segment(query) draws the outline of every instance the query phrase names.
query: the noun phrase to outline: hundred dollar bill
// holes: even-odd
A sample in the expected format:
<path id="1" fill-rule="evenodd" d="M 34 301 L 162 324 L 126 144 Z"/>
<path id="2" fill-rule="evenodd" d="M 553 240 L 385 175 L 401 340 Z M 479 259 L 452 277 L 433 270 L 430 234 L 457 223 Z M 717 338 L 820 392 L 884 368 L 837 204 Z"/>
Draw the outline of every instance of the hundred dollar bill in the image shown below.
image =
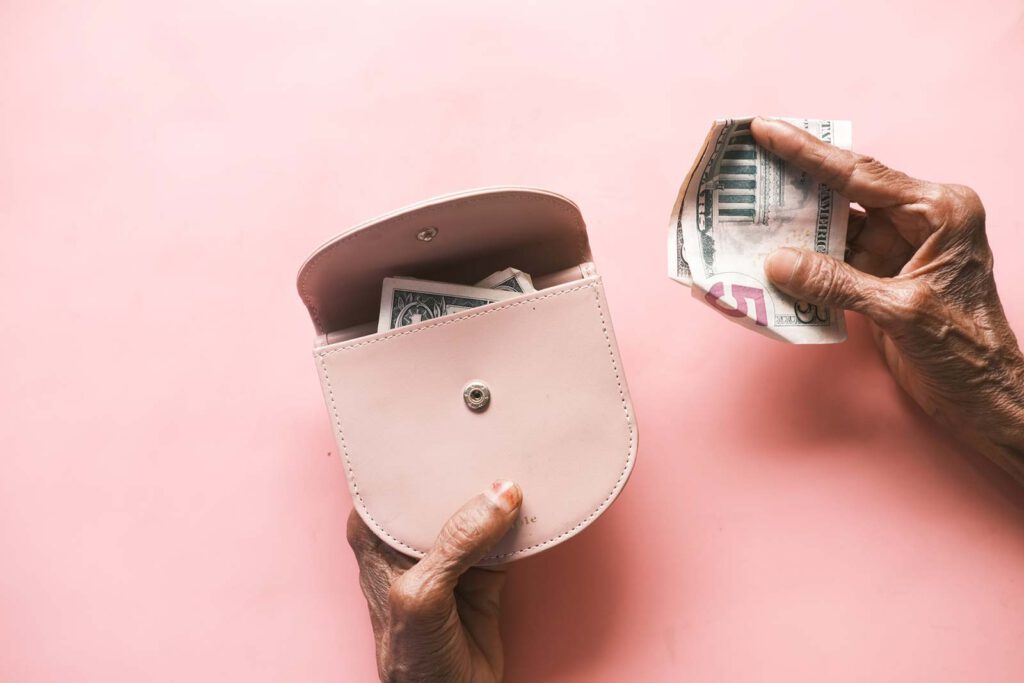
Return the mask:
<path id="1" fill-rule="evenodd" d="M 427 320 L 453 314 L 468 309 L 521 296 L 521 292 L 453 284 L 410 278 L 390 277 L 384 279 L 377 331 L 381 332 Z"/>
<path id="2" fill-rule="evenodd" d="M 509 267 L 501 271 L 496 272 L 479 282 L 474 286 L 486 288 L 504 290 L 513 292 L 524 293 L 536 292 L 530 275 L 517 269 Z"/>
<path id="3" fill-rule="evenodd" d="M 771 251 L 784 246 L 812 249 L 839 259 L 844 257 L 849 204 L 848 200 L 755 144 L 750 132 L 750 118 L 717 120 L 712 126 L 699 155 L 679 191 L 671 217 L 668 237 L 669 277 L 692 288 L 693 294 L 738 323 L 765 335 L 793 343 L 835 343 L 847 339 L 843 311 L 795 300 L 770 284 L 764 274 L 764 263 Z M 852 127 L 849 121 L 784 119 L 839 147 L 851 148 Z"/>

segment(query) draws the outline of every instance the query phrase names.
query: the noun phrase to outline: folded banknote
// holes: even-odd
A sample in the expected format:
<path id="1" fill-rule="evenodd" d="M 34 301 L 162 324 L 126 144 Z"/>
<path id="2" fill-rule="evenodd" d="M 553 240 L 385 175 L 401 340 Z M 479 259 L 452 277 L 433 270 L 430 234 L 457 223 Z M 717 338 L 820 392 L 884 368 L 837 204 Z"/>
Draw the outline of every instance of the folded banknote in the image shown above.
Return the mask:
<path id="1" fill-rule="evenodd" d="M 377 331 L 381 332 L 427 320 L 453 314 L 467 309 L 513 298 L 536 290 L 529 274 L 511 267 L 492 274 L 474 286 L 462 285 L 404 277 L 390 277 L 384 279 Z"/>
<path id="2" fill-rule="evenodd" d="M 812 249 L 843 260 L 849 208 L 848 200 L 802 171 L 772 155 L 755 143 L 750 130 L 751 118 L 717 120 L 712 126 L 699 154 L 680 189 L 671 216 L 668 237 L 668 277 L 692 288 L 694 295 L 734 321 L 763 335 L 793 343 L 832 343 L 846 340 L 844 311 L 796 300 L 770 284 L 764 274 L 764 263 L 771 252 L 781 247 Z M 798 119 L 783 119 L 834 145 L 850 149 L 852 129 L 849 121 Z"/>

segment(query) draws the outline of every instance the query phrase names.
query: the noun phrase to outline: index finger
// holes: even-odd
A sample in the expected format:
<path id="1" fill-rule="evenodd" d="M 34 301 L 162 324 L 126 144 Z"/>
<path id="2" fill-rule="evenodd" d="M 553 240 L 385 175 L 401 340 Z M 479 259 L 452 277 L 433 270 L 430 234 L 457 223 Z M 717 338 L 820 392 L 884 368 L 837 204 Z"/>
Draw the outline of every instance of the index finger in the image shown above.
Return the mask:
<path id="1" fill-rule="evenodd" d="M 771 120 L 758 117 L 751 122 L 751 133 L 757 143 L 783 160 L 791 163 L 852 201 L 858 202 L 866 208 L 885 208 L 917 202 L 922 198 L 925 183 L 890 168 L 870 157 L 834 146 L 791 124 L 780 120 Z"/>

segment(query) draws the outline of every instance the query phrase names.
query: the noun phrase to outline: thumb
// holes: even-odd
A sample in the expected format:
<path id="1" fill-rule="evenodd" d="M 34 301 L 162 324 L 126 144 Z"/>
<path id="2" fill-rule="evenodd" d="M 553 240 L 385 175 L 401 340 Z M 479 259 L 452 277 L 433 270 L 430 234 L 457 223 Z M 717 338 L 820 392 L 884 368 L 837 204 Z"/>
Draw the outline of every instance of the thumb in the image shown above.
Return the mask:
<path id="1" fill-rule="evenodd" d="M 401 592 L 415 604 L 405 605 L 413 611 L 426 611 L 449 602 L 460 576 L 479 561 L 511 528 L 522 501 L 522 493 L 519 487 L 511 481 L 499 480 L 462 506 L 445 524 L 432 547 L 421 560 L 400 578 Z"/>
<path id="2" fill-rule="evenodd" d="M 780 289 L 802 301 L 856 311 L 875 319 L 878 314 L 879 293 L 885 286 L 880 279 L 857 270 L 847 263 L 814 251 L 787 248 L 776 249 L 768 258 L 765 264 L 767 278 Z"/>

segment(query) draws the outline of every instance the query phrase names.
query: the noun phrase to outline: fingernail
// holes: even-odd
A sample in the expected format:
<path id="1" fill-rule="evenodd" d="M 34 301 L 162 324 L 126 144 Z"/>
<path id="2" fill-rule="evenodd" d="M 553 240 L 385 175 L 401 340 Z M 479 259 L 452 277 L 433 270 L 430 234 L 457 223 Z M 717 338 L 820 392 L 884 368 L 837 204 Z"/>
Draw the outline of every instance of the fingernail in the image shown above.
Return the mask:
<path id="1" fill-rule="evenodd" d="M 496 480 L 485 492 L 486 497 L 498 507 L 506 512 L 510 512 L 516 509 L 520 505 L 522 498 L 522 494 L 519 488 L 514 482 L 507 480 Z"/>
<path id="2" fill-rule="evenodd" d="M 770 280 L 777 284 L 784 285 L 789 283 L 792 279 L 801 258 L 801 253 L 797 250 L 790 248 L 780 248 L 769 255 L 765 263 L 765 270 L 766 274 Z"/>

